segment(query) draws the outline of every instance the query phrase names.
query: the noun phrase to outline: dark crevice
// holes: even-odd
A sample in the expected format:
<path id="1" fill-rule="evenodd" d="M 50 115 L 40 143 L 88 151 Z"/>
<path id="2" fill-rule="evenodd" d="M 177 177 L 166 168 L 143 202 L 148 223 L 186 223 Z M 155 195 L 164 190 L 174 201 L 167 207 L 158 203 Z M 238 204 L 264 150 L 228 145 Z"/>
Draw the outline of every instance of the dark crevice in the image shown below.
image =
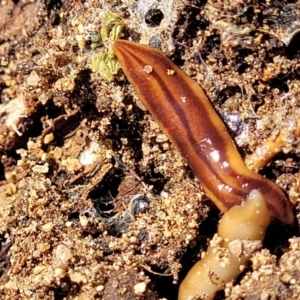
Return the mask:
<path id="1" fill-rule="evenodd" d="M 168 182 L 168 178 L 164 178 L 166 177 L 162 174 L 158 172 L 155 172 L 155 166 L 152 164 L 148 166 L 148 170 L 147 173 L 143 173 L 142 175 L 145 183 L 148 185 L 154 186 L 153 187 L 153 192 L 156 194 L 160 194 L 160 193 L 164 188 L 165 184 Z"/>
<path id="2" fill-rule="evenodd" d="M 54 288 L 53 287 L 54 293 L 54 300 L 62 300 L 67 298 L 71 296 L 76 296 L 76 293 L 77 295 L 81 288 L 81 286 L 77 283 L 73 282 L 69 276 L 65 276 L 64 278 L 60 279 L 60 284 Z"/>
<path id="3" fill-rule="evenodd" d="M 5 171 L 4 166 L 1 162 L 0 164 L 0 181 L 5 180 Z M 1 154 L 0 156 L 1 158 Z"/>
<path id="4" fill-rule="evenodd" d="M 114 199 L 118 193 L 118 188 L 121 182 L 125 176 L 124 172 L 118 168 L 114 168 L 106 177 L 99 186 L 94 189 L 90 194 L 91 199 L 94 204 L 94 206 L 100 217 L 104 218 L 108 218 L 113 217 L 116 213 L 114 209 L 115 207 L 114 203 Z"/>
<path id="5" fill-rule="evenodd" d="M 270 84 L 271 89 L 275 89 L 275 88 L 279 90 L 281 94 L 282 93 L 288 93 L 289 90 L 288 83 L 287 83 L 290 78 L 286 75 L 288 74 L 279 74 L 277 77 L 269 81 L 269 86 Z"/>
<path id="6" fill-rule="evenodd" d="M 145 22 L 148 26 L 149 27 L 158 27 L 162 21 L 164 17 L 164 16 L 161 10 L 159 9 L 151 9 L 146 13 L 145 18 Z"/>
<path id="7" fill-rule="evenodd" d="M 171 58 L 174 62 L 176 64 L 180 66 L 184 63 L 181 58 L 185 51 L 187 47 L 191 46 L 192 41 L 198 34 L 199 30 L 204 30 L 208 28 L 209 22 L 201 14 L 200 16 L 201 11 L 205 5 L 207 1 L 194 0 L 196 1 L 189 1 L 189 5 L 188 5 L 182 10 L 177 22 L 173 31 L 172 38 L 176 44 L 177 42 L 176 51 Z"/>
<path id="8" fill-rule="evenodd" d="M 299 227 L 297 225 L 293 226 L 284 226 L 280 221 L 274 220 L 273 221 L 266 231 L 266 235 L 263 244 L 263 248 L 265 248 L 269 249 L 272 254 L 277 256 L 278 258 L 282 256 L 289 248 L 289 239 L 297 235 L 299 231 Z"/>
<path id="9" fill-rule="evenodd" d="M 288 58 L 292 60 L 292 59 L 299 58 L 300 56 L 300 27 L 298 33 L 294 35 L 289 44 L 287 48 L 286 49 L 286 54 Z"/>
<path id="10" fill-rule="evenodd" d="M 58 12 L 61 8 L 63 4 L 62 0 L 47 0 L 46 5 L 48 11 L 52 11 L 51 10 Z"/>

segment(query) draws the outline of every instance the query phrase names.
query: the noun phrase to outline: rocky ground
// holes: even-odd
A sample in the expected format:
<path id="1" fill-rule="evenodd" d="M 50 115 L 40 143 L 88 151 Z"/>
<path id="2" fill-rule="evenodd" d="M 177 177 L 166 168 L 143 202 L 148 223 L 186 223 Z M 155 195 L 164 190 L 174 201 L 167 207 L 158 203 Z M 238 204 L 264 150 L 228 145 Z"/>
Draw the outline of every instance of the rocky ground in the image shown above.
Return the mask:
<path id="1" fill-rule="evenodd" d="M 277 183 L 287 194 L 294 207 L 295 226 L 291 228 L 275 223 L 268 230 L 263 249 L 255 254 L 249 266 L 236 282 L 230 283 L 215 299 L 300 299 L 300 234 L 299 229 L 300 157 L 300 4 L 295 1 L 223 1 L 145 0 L 37 1 L 0 0 L 0 285 L 0 299 L 176 299 L 178 285 L 190 267 L 200 256 L 216 229 L 220 213 L 206 197 L 192 172 L 140 102 L 118 67 L 112 74 L 98 65 L 103 62 L 105 68 L 110 61 L 105 61 L 107 46 L 101 39 L 106 30 L 126 39 L 151 45 L 159 48 L 203 87 L 229 129 L 249 168 L 259 172 Z M 112 24 L 106 21 L 111 12 L 119 16 Z"/>

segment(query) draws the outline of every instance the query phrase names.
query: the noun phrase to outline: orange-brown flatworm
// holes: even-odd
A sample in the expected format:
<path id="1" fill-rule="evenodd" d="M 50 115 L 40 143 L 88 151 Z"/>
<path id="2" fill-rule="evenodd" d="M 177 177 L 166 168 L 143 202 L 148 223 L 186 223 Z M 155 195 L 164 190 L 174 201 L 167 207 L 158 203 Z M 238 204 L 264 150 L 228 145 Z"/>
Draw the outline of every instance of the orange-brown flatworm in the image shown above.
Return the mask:
<path id="1" fill-rule="evenodd" d="M 140 99 L 164 132 L 186 159 L 191 168 L 200 181 L 209 198 L 224 212 L 233 206 L 240 204 L 245 201 L 252 190 L 258 190 L 263 195 L 271 215 L 285 223 L 291 224 L 294 220 L 290 204 L 283 192 L 276 184 L 260 175 L 249 170 L 246 166 L 224 124 L 216 112 L 200 86 L 188 76 L 159 50 L 143 45 L 123 40 L 117 40 L 112 43 L 114 51 L 120 62 L 123 71 L 135 90 Z"/>

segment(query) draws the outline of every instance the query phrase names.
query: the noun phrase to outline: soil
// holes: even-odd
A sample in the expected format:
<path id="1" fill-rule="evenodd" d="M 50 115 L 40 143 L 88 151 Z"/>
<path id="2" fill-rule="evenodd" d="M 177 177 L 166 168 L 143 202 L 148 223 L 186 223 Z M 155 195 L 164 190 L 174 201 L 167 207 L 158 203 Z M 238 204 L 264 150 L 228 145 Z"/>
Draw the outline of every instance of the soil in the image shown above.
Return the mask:
<path id="1" fill-rule="evenodd" d="M 215 232 L 221 214 L 207 198 L 187 164 L 166 137 L 140 102 L 120 69 L 110 82 L 91 69 L 92 61 L 107 49 L 99 37 L 105 13 L 112 12 L 123 18 L 122 38 L 158 47 L 203 88 L 227 126 L 249 168 L 273 180 L 284 190 L 294 207 L 295 223 L 293 227 L 274 222 L 268 230 L 263 248 L 254 255 L 248 267 L 236 281 L 228 283 L 225 290 L 216 295 L 215 299 L 300 299 L 300 207 L 299 203 L 300 183 L 300 93 L 300 1 L 218 1 L 93 0 L 89 1 L 0 0 L 0 299 L 176 299 L 179 284 L 193 263 L 198 260 Z"/>

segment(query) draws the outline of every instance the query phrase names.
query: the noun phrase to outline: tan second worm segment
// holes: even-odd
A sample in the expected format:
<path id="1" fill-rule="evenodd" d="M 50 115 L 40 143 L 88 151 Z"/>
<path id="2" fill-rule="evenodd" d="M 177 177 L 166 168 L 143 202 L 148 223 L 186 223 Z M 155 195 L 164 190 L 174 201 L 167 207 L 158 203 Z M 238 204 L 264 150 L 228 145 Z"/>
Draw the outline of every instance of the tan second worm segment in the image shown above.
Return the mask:
<path id="1" fill-rule="evenodd" d="M 264 197 L 271 215 L 285 223 L 292 224 L 293 218 L 290 203 L 282 191 L 275 183 L 248 169 L 236 148 L 224 124 L 212 106 L 201 87 L 188 76 L 159 50 L 143 45 L 122 40 L 116 40 L 113 44 L 114 51 L 120 62 L 123 71 L 135 90 L 141 101 L 150 112 L 163 131 L 179 150 L 186 159 L 191 168 L 200 181 L 209 198 L 216 204 L 221 211 L 225 212 L 234 205 L 238 205 L 245 201 L 252 190 L 259 190 Z"/>

